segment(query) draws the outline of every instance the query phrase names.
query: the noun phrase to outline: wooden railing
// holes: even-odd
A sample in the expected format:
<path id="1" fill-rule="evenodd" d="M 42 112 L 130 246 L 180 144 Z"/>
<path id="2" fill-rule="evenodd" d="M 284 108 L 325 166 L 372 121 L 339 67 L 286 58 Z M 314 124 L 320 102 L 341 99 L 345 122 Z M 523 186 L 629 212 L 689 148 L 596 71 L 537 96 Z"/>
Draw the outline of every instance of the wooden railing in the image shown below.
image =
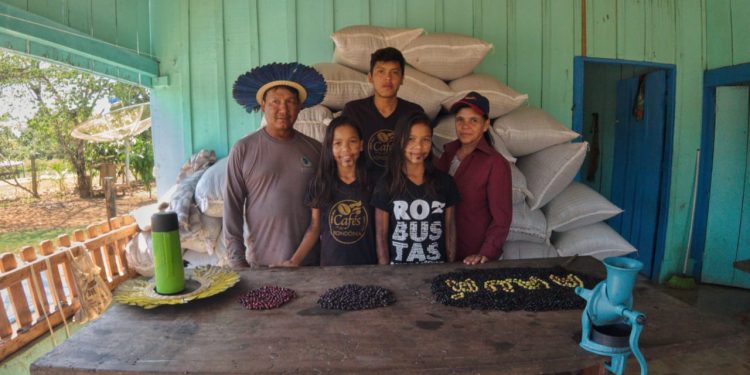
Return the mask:
<path id="1" fill-rule="evenodd" d="M 70 258 L 80 256 L 85 249 L 89 251 L 95 264 L 101 269 L 101 276 L 111 290 L 132 276 L 134 272 L 128 266 L 125 254 L 125 245 L 138 233 L 137 225 L 131 216 L 124 216 L 88 226 L 85 231 L 80 230 L 73 233 L 72 239 L 67 235 L 58 236 L 56 248 L 51 240 L 41 241 L 38 250 L 31 246 L 24 247 L 21 252 L 21 266 L 13 253 L 5 253 L 0 258 L 0 294 L 5 302 L 0 303 L 0 360 L 4 359 L 28 343 L 50 331 L 50 326 L 54 327 L 70 319 L 80 307 Z"/>

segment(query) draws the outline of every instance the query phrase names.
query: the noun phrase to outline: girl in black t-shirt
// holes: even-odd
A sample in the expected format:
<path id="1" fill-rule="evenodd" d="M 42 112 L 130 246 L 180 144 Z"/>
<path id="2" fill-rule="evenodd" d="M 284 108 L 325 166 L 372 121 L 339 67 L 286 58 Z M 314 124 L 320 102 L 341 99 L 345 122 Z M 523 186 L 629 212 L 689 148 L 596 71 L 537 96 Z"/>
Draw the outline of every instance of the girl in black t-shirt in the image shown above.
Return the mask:
<path id="1" fill-rule="evenodd" d="M 459 200 L 458 190 L 451 176 L 433 167 L 432 159 L 432 129 L 429 124 L 429 118 L 422 112 L 416 112 L 405 115 L 397 122 L 393 147 L 389 156 L 386 172 L 378 182 L 371 202 L 376 209 L 376 245 L 379 264 L 418 263 L 435 263 L 455 260 L 456 246 L 454 207 Z"/>
<path id="2" fill-rule="evenodd" d="M 363 149 L 362 131 L 351 119 L 341 116 L 332 121 L 326 129 L 319 166 L 315 177 L 311 182 L 304 203 L 311 207 L 311 223 L 293 256 L 277 266 L 288 267 L 297 267 L 321 238 L 321 266 L 340 265 L 369 264 L 376 263 L 374 240 L 373 212 L 369 204 L 371 190 L 367 178 L 364 158 L 359 157 Z"/>

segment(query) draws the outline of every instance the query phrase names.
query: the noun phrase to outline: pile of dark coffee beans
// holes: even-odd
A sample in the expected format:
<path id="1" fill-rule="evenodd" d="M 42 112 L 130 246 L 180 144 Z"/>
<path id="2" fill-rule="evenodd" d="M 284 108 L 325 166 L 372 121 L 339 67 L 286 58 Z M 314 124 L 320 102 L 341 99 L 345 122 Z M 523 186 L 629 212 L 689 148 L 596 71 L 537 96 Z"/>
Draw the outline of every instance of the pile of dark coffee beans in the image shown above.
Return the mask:
<path id="1" fill-rule="evenodd" d="M 382 287 L 372 285 L 364 286 L 356 284 L 346 284 L 346 285 L 328 290 L 319 298 L 318 303 L 323 309 L 338 310 L 361 310 L 387 306 L 395 303 L 395 298 L 390 290 Z"/>
<path id="2" fill-rule="evenodd" d="M 248 310 L 261 310 L 278 308 L 292 299 L 296 296 L 295 290 L 276 286 L 264 286 L 260 288 L 251 290 L 239 298 L 239 303 Z"/>
<path id="3" fill-rule="evenodd" d="M 474 309 L 512 311 L 516 310 L 541 311 L 572 309 L 583 309 L 586 301 L 574 293 L 576 285 L 591 289 L 601 280 L 585 274 L 570 272 L 561 267 L 554 268 L 510 268 L 465 270 L 457 272 L 442 274 L 433 279 L 431 289 L 437 301 L 449 306 L 466 307 Z"/>

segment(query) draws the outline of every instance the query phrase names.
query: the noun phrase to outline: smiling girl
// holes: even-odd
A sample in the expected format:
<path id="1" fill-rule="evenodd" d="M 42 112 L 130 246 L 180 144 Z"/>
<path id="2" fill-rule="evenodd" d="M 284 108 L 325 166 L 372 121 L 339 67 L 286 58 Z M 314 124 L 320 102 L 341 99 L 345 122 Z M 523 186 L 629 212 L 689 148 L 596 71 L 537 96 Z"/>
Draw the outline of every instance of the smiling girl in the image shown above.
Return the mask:
<path id="1" fill-rule="evenodd" d="M 360 156 L 363 149 L 362 133 L 359 127 L 349 118 L 342 116 L 333 120 L 326 129 L 318 170 L 305 198 L 305 204 L 311 207 L 311 223 L 293 256 L 277 266 L 286 267 L 296 267 L 312 249 L 320 237 L 321 243 L 320 266 L 344 265 L 374 264 L 376 259 L 374 248 L 373 213 L 369 203 L 371 190 L 368 183 L 364 161 Z"/>
<path id="2" fill-rule="evenodd" d="M 422 112 L 413 112 L 399 119 L 396 126 L 394 145 L 389 156 L 386 172 L 378 182 L 371 202 L 376 209 L 376 237 L 378 264 L 415 263 L 430 263 L 454 261 L 456 252 L 454 212 L 454 206 L 459 200 L 458 190 L 451 177 L 433 166 L 431 149 L 432 132 L 427 115 Z"/>

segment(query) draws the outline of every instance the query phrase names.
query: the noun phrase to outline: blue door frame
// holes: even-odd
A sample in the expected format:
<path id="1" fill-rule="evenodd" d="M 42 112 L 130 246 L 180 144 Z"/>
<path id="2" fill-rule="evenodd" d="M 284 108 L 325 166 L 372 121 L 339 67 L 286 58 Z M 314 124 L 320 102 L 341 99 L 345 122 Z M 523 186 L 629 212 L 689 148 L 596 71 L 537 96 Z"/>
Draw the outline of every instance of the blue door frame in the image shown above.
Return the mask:
<path id="1" fill-rule="evenodd" d="M 723 86 L 750 85 L 750 63 L 736 65 L 704 71 L 703 90 L 703 112 L 702 116 L 700 170 L 696 208 L 691 258 L 695 260 L 692 275 L 700 281 L 703 265 L 703 257 L 707 232 L 708 214 L 714 147 L 715 118 L 716 114 L 715 109 L 716 87 Z"/>
<path id="2" fill-rule="evenodd" d="M 572 129 L 582 135 L 583 129 L 584 75 L 585 63 L 591 63 L 621 65 L 628 65 L 642 67 L 651 67 L 666 70 L 667 97 L 666 110 L 666 129 L 664 149 L 662 181 L 660 183 L 660 192 L 661 200 L 659 210 L 658 224 L 654 261 L 650 278 L 658 277 L 660 272 L 664 254 L 669 205 L 671 180 L 675 110 L 676 65 L 672 64 L 665 64 L 649 62 L 590 57 L 575 56 L 574 61 L 573 94 L 573 116 Z"/>

